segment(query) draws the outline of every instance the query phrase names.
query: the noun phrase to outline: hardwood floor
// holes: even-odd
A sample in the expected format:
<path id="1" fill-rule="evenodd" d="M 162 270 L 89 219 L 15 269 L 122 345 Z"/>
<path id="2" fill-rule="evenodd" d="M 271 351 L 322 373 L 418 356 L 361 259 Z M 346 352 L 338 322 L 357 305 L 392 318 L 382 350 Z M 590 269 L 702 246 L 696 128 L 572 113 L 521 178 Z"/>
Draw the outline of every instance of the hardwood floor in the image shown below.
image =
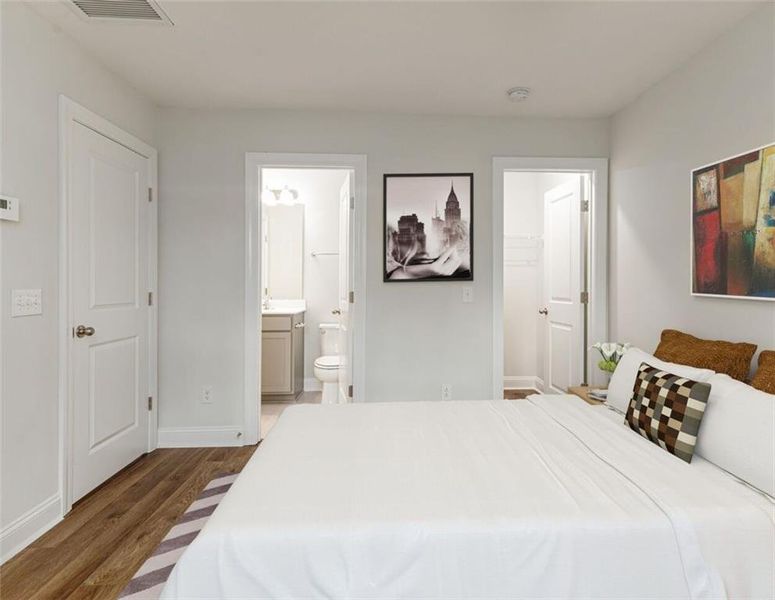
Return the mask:
<path id="1" fill-rule="evenodd" d="M 526 389 L 504 389 L 504 399 L 514 400 L 519 399 L 523 399 L 530 395 L 535 394 L 539 394 L 538 390 Z"/>
<path id="2" fill-rule="evenodd" d="M 56 599 L 111 599 L 116 597 L 175 522 L 211 479 L 219 473 L 240 471 L 255 450 L 256 446 L 231 448 L 160 449 L 142 457 L 77 503 L 64 520 L 0 568 L 0 596 L 3 600 Z"/>

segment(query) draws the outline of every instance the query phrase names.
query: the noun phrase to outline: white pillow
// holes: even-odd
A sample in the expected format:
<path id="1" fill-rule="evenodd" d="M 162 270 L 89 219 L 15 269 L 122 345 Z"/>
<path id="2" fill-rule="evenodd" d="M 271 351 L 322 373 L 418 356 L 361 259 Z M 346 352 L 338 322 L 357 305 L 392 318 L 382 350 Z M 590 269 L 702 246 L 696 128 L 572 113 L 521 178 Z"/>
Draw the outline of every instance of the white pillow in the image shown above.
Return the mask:
<path id="1" fill-rule="evenodd" d="M 707 369 L 703 369 L 661 361 L 655 357 L 635 347 L 631 347 L 625 352 L 612 376 L 609 386 L 606 403 L 625 414 L 633 394 L 634 385 L 639 367 L 644 362 L 651 366 L 679 376 L 700 382 L 706 382 L 714 375 L 714 371 Z"/>
<path id="2" fill-rule="evenodd" d="M 696 453 L 711 462 L 770 495 L 775 497 L 775 395 L 763 392 L 723 374 L 716 374 L 707 382 L 712 386 L 706 409 L 699 431 Z"/>

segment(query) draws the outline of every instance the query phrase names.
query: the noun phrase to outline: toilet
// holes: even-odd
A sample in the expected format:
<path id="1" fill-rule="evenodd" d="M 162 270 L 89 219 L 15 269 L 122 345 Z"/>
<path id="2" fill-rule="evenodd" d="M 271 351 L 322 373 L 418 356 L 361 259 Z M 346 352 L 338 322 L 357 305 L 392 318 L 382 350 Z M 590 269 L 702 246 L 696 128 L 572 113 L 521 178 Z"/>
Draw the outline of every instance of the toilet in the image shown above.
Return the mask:
<path id="1" fill-rule="evenodd" d="M 321 356 L 314 361 L 314 375 L 322 384 L 322 404 L 333 404 L 338 403 L 338 387 L 340 360 L 338 349 L 339 325 L 335 323 L 321 323 L 319 327 Z"/>

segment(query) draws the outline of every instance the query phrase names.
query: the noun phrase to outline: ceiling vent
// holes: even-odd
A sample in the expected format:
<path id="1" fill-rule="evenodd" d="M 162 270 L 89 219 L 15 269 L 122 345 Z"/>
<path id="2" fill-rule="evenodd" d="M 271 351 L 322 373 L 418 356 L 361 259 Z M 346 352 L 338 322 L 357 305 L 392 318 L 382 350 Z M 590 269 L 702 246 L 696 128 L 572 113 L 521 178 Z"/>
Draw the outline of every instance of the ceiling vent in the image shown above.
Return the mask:
<path id="1" fill-rule="evenodd" d="M 132 21 L 172 25 L 172 22 L 155 0 L 72 0 L 79 13 L 90 19 Z"/>

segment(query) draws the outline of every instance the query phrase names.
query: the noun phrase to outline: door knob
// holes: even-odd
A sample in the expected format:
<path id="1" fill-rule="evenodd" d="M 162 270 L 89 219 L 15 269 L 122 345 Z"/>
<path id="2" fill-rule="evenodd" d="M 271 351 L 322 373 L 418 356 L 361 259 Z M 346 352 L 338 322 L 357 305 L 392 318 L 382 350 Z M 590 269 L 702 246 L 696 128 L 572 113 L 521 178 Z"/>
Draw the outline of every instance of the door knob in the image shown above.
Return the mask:
<path id="1" fill-rule="evenodd" d="M 341 315 L 341 310 L 337 308 L 338 309 L 334 309 L 330 312 L 334 315 Z"/>
<path id="2" fill-rule="evenodd" d="M 78 325 L 75 330 L 75 335 L 80 338 L 87 336 L 91 336 L 94 335 L 95 331 L 94 327 L 89 327 L 82 325 Z"/>
<path id="3" fill-rule="evenodd" d="M 543 308 L 538 311 L 539 313 L 540 314 L 545 316 L 548 315 L 548 310 L 547 308 Z"/>

